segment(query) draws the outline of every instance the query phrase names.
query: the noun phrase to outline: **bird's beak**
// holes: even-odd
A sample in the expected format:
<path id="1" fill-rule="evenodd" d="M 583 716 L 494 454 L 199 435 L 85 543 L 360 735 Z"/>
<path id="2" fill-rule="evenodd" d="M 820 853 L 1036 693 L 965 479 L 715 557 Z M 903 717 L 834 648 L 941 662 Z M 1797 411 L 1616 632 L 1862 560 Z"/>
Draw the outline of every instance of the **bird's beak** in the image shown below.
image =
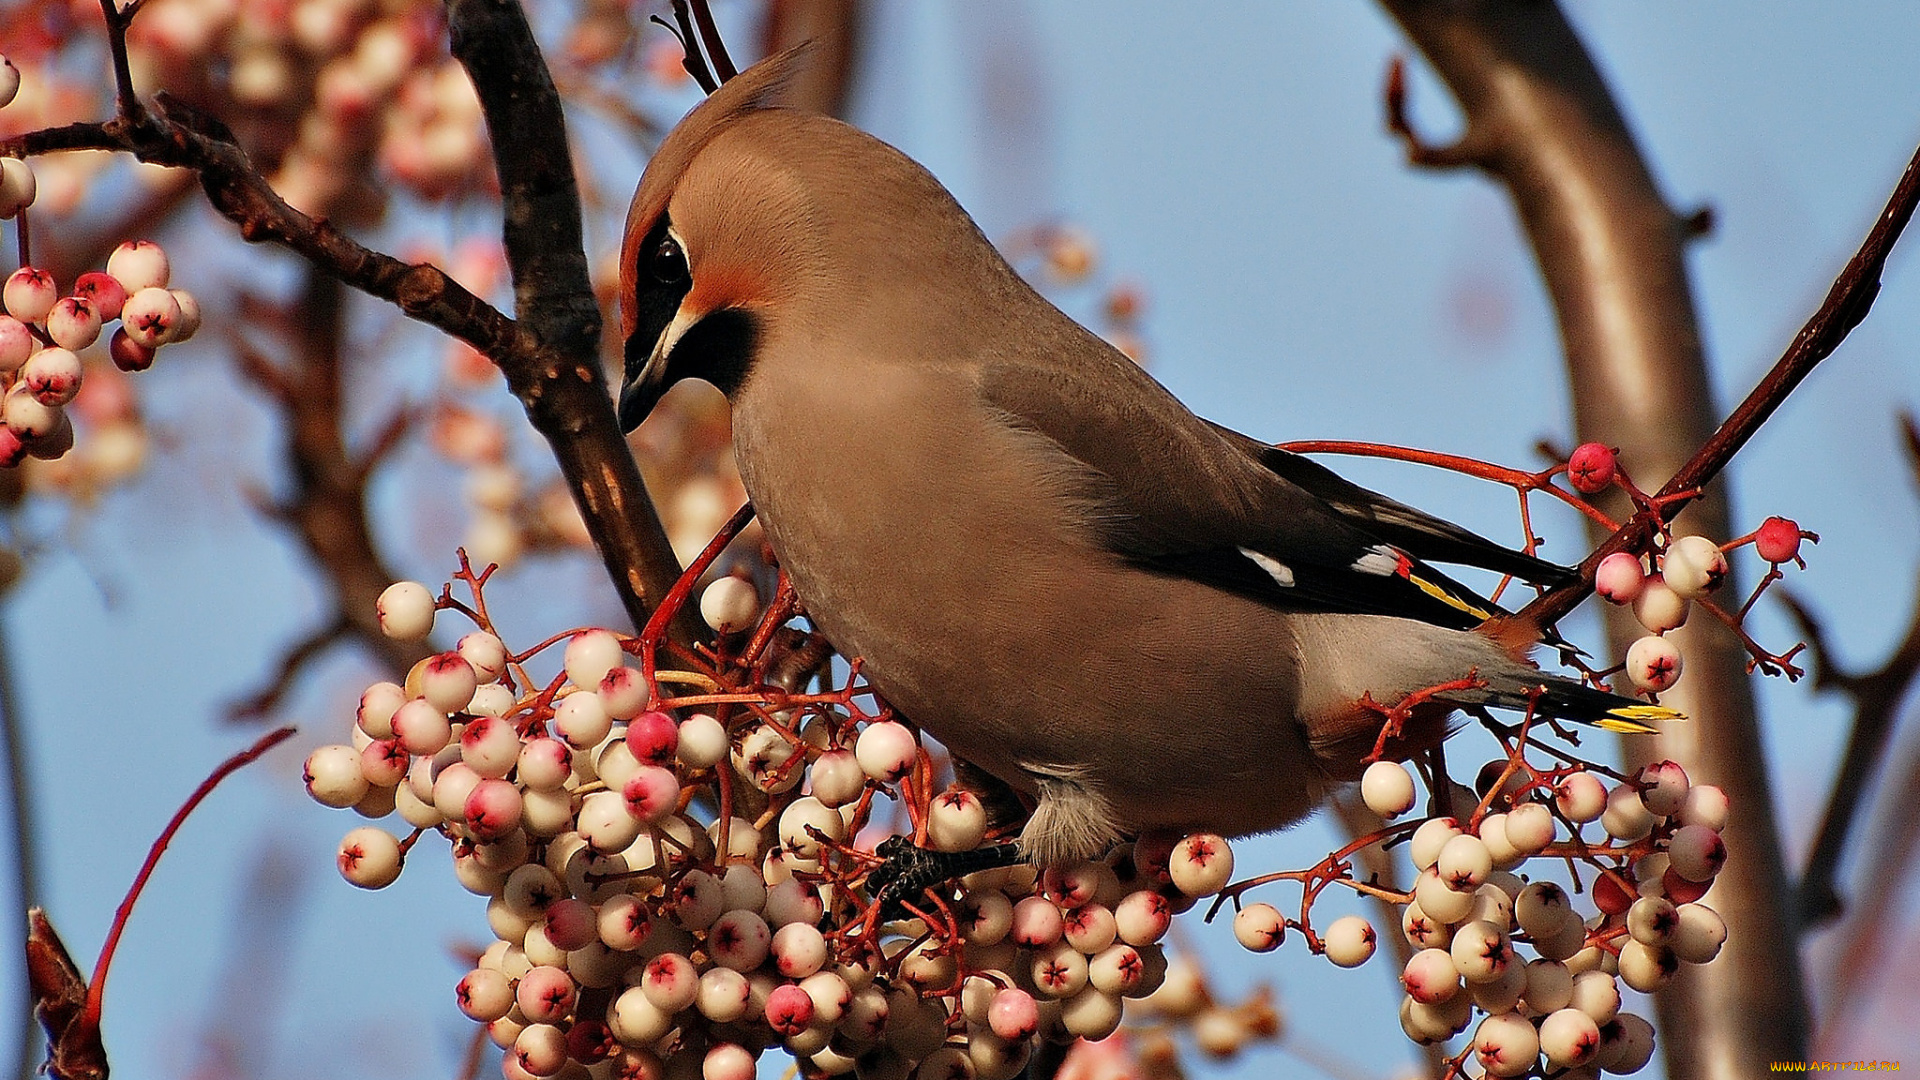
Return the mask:
<path id="1" fill-rule="evenodd" d="M 698 315 L 682 307 L 654 342 L 645 342 L 639 332 L 627 339 L 625 373 L 618 403 L 618 416 L 623 431 L 630 433 L 642 423 L 676 380 L 670 372 L 672 350 L 689 328 L 698 320 Z M 636 366 L 637 353 L 643 348 L 650 350 L 645 360 Z"/>

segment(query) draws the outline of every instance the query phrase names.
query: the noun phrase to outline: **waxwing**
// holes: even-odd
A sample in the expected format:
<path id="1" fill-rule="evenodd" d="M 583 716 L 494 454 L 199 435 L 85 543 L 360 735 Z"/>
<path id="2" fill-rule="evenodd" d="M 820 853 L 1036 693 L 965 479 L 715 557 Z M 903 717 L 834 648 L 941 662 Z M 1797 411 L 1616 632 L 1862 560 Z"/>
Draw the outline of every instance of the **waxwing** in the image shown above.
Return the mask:
<path id="1" fill-rule="evenodd" d="M 811 620 L 896 708 L 958 755 L 1019 791 L 1034 807 L 1019 843 L 1042 866 L 1093 856 L 1125 835 L 1198 829 L 1236 835 L 1275 829 L 1307 815 L 1332 787 L 1356 778 L 1383 722 L 1375 704 L 1472 676 L 1474 682 L 1416 710 L 1398 747 L 1407 754 L 1438 742 L 1455 707 L 1536 707 L 1544 716 L 1630 730 L 1678 714 L 1542 673 L 1525 658 L 1539 636 L 1424 561 L 1447 561 L 1551 583 L 1570 573 L 1347 482 L 1321 466 L 1199 419 L 1127 357 L 1053 307 L 1018 276 L 950 195 L 922 166 L 850 125 L 773 104 L 797 57 L 791 52 L 763 62 L 725 84 L 672 130 L 648 165 L 631 206 L 621 261 L 625 371 L 618 410 L 630 431 L 677 380 L 704 379 L 729 396 L 740 477 Z"/>

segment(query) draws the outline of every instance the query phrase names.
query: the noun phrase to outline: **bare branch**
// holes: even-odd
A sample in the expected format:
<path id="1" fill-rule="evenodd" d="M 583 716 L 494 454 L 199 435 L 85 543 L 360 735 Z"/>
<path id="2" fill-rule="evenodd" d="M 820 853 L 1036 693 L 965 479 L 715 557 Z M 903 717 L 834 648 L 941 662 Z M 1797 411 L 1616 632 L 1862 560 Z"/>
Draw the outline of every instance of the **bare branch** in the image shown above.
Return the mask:
<path id="1" fill-rule="evenodd" d="M 1797 888 L 1802 918 L 1810 928 L 1839 915 L 1844 907 L 1837 888 L 1837 874 L 1863 798 L 1872 789 L 1899 714 L 1900 705 L 1920 675 L 1920 594 L 1917 590 L 1907 630 L 1888 658 L 1877 668 L 1868 672 L 1846 672 L 1836 661 L 1818 620 L 1794 597 L 1783 597 L 1809 643 L 1814 659 L 1814 688 L 1837 690 L 1852 700 L 1854 706 L 1846 748 L 1837 767 L 1819 829 Z M 1916 482 L 1920 487 L 1920 431 L 1911 415 L 1901 418 Z"/>

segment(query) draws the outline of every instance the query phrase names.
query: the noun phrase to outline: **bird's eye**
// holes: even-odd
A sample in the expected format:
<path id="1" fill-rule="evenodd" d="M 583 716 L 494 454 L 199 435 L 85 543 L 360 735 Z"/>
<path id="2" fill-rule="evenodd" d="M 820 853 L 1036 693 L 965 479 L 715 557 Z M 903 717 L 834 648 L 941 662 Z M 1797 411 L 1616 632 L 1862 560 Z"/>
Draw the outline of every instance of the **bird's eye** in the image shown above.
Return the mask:
<path id="1" fill-rule="evenodd" d="M 678 242 L 670 236 L 662 239 L 652 254 L 651 271 L 658 281 L 664 284 L 677 284 L 687 279 L 689 273 L 685 255 Z"/>

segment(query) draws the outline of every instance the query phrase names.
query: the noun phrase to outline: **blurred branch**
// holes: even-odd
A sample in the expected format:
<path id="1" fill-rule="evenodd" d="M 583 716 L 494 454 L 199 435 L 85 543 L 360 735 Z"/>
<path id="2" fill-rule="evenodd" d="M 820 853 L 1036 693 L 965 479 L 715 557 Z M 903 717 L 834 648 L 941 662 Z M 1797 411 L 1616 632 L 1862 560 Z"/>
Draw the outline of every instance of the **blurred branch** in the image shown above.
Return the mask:
<path id="1" fill-rule="evenodd" d="M 1798 895 L 1802 920 L 1809 929 L 1839 915 L 1843 906 L 1835 881 L 1863 796 L 1873 788 L 1876 770 L 1885 753 L 1902 703 L 1920 672 L 1920 594 L 1916 598 L 1905 635 L 1883 664 L 1873 671 L 1854 673 L 1840 668 L 1818 619 L 1792 595 L 1781 596 L 1808 642 L 1813 661 L 1813 689 L 1835 689 L 1853 701 L 1854 710 L 1846 747 L 1836 772 L 1817 835 L 1799 883 Z M 1904 441 L 1916 483 L 1920 487 L 1920 431 L 1911 415 L 1902 416 Z"/>
<path id="2" fill-rule="evenodd" d="M 1580 438 L 1619 447 L 1637 473 L 1672 477 L 1663 494 L 1698 487 L 1716 474 L 1794 387 L 1866 312 L 1887 250 L 1911 211 L 1912 170 L 1864 248 L 1777 369 L 1718 429 L 1682 249 L 1694 228 L 1663 199 L 1628 126 L 1586 49 L 1557 5 L 1483 1 L 1382 0 L 1456 96 L 1465 117 L 1464 158 L 1507 187 L 1556 309 Z M 1806 1058 L 1810 1018 L 1799 964 L 1797 909 L 1785 870 L 1753 698 L 1738 642 L 1706 625 L 1675 634 L 1688 659 L 1688 679 L 1663 698 L 1695 719 L 1626 746 L 1629 758 L 1666 757 L 1681 762 L 1695 781 L 1721 785 L 1736 808 L 1725 838 L 1734 855 L 1714 889 L 1728 925 L 1729 942 L 1716 963 L 1686 970 L 1658 1000 L 1667 1069 L 1671 1076 L 1730 1078 L 1761 1074 L 1769 1061 Z M 1548 593 L 1526 610 L 1548 623 L 1584 599 L 1600 557 L 1649 539 L 1654 521 L 1641 519 L 1611 537 L 1582 566 L 1582 585 Z M 1731 535 L 1724 491 L 1701 495 L 1689 512 L 1691 528 L 1710 536 Z M 1642 631 L 1617 608 L 1604 614 L 1616 654 Z M 1404 114 L 1404 89 L 1389 74 L 1389 122 L 1417 150 Z"/>
<path id="3" fill-rule="evenodd" d="M 560 99 L 521 7 L 510 0 L 458 0 L 449 6 L 452 52 L 474 81 L 490 131 L 503 202 L 503 239 L 514 282 L 517 313 L 550 358 L 538 367 L 500 365 L 535 428 L 546 438 L 636 628 L 645 624 L 653 602 L 666 593 L 681 571 L 614 413 L 611 393 L 599 360 L 601 321 L 584 251 L 580 200 Z M 695 611 L 682 611 L 675 621 L 676 639 L 690 641 L 705 637 Z M 710 51 L 719 49 L 717 33 L 709 43 Z M 731 73 L 722 49 L 718 61 Z"/>
<path id="4" fill-rule="evenodd" d="M 382 633 L 376 611 L 377 597 L 396 577 L 382 560 L 371 531 L 364 489 L 372 467 L 404 427 L 393 423 L 357 458 L 346 446 L 346 389 L 342 377 L 345 322 L 343 286 L 334 278 L 316 269 L 308 271 L 301 294 L 288 309 L 277 309 L 261 303 L 244 304 L 250 324 L 271 326 L 287 348 L 288 360 L 275 365 L 243 340 L 232 344 L 243 373 L 282 409 L 285 463 L 294 488 L 285 500 L 267 509 L 295 532 L 332 591 L 332 615 L 285 651 L 267 685 L 229 706 L 229 719 L 258 721 L 276 709 L 306 666 L 342 640 L 357 639 L 391 671 L 402 674 L 433 650 L 423 642 L 399 642 Z"/>

